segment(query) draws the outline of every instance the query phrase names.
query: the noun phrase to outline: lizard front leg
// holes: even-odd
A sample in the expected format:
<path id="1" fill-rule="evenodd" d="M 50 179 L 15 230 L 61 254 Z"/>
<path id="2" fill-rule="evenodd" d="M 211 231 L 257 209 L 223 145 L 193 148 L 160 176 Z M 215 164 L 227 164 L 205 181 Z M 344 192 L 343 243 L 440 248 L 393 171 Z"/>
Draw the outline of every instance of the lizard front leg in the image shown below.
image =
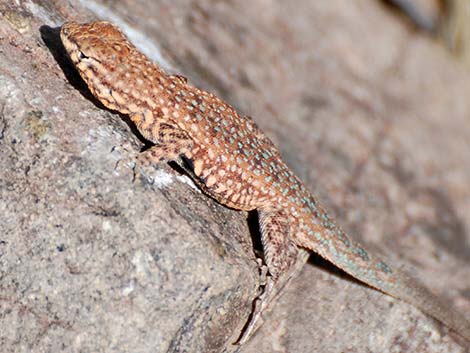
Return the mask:
<path id="1" fill-rule="evenodd" d="M 153 115 L 148 110 L 147 112 L 128 114 L 143 137 L 155 144 L 141 153 L 131 153 L 132 156 L 121 158 L 116 162 L 115 170 L 122 164 L 132 165 L 135 180 L 137 174 L 136 167 L 139 165 L 144 168 L 156 164 L 176 160 L 181 156 L 190 157 L 194 146 L 193 140 L 188 136 L 186 132 L 182 130 L 170 122 L 153 119 Z M 129 153 L 127 149 L 123 147 L 113 147 L 113 151 L 123 150 Z"/>
<path id="2" fill-rule="evenodd" d="M 147 150 L 143 152 L 138 156 L 138 160 L 144 164 L 155 163 L 159 163 L 178 159 L 182 154 L 189 157 L 194 143 L 187 133 L 175 125 L 170 122 L 157 120 L 153 118 L 153 114 L 146 112 L 144 113 L 135 113 L 130 115 L 131 120 L 134 122 L 137 128 L 144 137 L 155 144 Z"/>

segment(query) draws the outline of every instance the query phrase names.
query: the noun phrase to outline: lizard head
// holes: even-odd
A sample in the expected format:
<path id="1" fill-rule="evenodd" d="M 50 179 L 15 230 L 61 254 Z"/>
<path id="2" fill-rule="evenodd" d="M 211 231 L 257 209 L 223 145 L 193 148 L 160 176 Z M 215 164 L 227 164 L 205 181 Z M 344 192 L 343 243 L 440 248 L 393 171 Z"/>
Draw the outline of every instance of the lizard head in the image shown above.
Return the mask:
<path id="1" fill-rule="evenodd" d="M 155 66 L 129 42 L 121 30 L 111 23 L 106 21 L 100 21 L 82 24 L 73 22 L 67 22 L 62 26 L 60 36 L 66 50 L 71 60 L 95 97 L 99 99 L 106 107 L 126 114 L 138 111 L 145 102 L 140 96 L 135 96 L 137 86 L 145 84 L 145 75 L 151 76 L 152 70 L 158 70 Z"/>

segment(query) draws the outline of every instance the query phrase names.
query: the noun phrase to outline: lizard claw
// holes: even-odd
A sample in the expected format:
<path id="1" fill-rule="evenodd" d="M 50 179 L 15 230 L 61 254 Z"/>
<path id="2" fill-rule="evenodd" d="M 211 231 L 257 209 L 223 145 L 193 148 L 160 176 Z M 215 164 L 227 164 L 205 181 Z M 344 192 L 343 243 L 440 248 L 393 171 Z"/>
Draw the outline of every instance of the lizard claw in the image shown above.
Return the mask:
<path id="1" fill-rule="evenodd" d="M 157 161 L 151 154 L 144 152 L 138 152 L 133 148 L 121 145 L 112 147 L 111 153 L 117 154 L 114 170 L 116 173 L 120 174 L 123 167 L 127 170 L 131 169 L 133 173 L 132 178 L 132 182 L 135 182 L 139 177 L 143 177 L 149 184 L 153 184 L 155 179 L 155 171 L 161 168 L 165 168 L 166 161 Z"/>
<path id="2" fill-rule="evenodd" d="M 127 148 L 123 146 L 113 146 L 111 150 L 111 154 L 117 154 L 117 159 L 114 168 L 115 172 L 119 170 L 123 164 L 129 168 L 130 166 L 130 169 L 134 169 L 136 164 L 135 159 L 135 152 L 133 152 Z"/>

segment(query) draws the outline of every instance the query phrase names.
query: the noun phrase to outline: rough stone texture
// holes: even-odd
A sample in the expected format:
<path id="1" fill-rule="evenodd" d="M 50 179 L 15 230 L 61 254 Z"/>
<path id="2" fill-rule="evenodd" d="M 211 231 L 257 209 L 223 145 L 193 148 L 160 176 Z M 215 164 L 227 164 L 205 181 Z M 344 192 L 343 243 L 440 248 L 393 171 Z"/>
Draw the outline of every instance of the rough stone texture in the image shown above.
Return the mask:
<path id="1" fill-rule="evenodd" d="M 117 145 L 136 152 L 142 145 L 127 122 L 96 104 L 65 60 L 54 28 L 67 19 L 86 21 L 102 17 L 121 20 L 147 36 L 143 42 L 156 43 L 169 63 L 193 82 L 217 93 L 254 118 L 279 146 L 287 161 L 319 196 L 345 228 L 399 266 L 403 265 L 441 296 L 470 317 L 470 121 L 470 75 L 430 38 L 414 32 L 379 2 L 371 0 L 290 1 L 110 1 L 100 5 L 91 1 L 69 2 L 61 0 L 15 2 L 0 0 L 0 329 L 0 345 L 5 352 L 218 352 L 231 345 L 248 315 L 257 281 L 257 268 L 246 214 L 223 208 L 194 189 L 179 173 L 166 165 L 134 175 L 129 162 L 115 163 L 131 154 L 124 149 L 111 151 Z M 265 319 L 266 323 L 242 352 L 463 352 L 457 338 L 436 322 L 410 306 L 357 283 L 315 257 Z"/>

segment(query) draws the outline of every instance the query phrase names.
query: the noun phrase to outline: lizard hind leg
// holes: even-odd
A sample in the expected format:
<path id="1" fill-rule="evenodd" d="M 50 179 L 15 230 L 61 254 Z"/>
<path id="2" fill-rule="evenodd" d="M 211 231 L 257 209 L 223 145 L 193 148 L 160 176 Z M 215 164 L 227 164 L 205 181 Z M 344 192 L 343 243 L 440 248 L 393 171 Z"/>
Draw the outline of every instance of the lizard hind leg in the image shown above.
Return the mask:
<path id="1" fill-rule="evenodd" d="M 282 290 L 290 281 L 294 277 L 299 274 L 301 269 L 309 257 L 309 252 L 296 246 L 289 234 L 293 229 L 289 226 L 288 217 L 283 211 L 274 211 L 258 210 L 258 214 L 261 234 L 261 239 L 264 252 L 264 260 L 269 273 L 264 284 L 264 289 L 261 295 L 255 300 L 255 306 L 249 321 L 243 333 L 238 342 L 240 344 L 245 343 L 262 324 L 262 314 L 268 310 L 275 301 Z"/>
<path id="2" fill-rule="evenodd" d="M 297 258 L 298 248 L 290 238 L 289 235 L 288 217 L 281 211 L 268 212 L 264 211 L 259 211 L 259 218 L 261 234 L 261 238 L 263 246 L 265 261 L 272 279 L 275 281 L 279 280 L 292 266 Z"/>

